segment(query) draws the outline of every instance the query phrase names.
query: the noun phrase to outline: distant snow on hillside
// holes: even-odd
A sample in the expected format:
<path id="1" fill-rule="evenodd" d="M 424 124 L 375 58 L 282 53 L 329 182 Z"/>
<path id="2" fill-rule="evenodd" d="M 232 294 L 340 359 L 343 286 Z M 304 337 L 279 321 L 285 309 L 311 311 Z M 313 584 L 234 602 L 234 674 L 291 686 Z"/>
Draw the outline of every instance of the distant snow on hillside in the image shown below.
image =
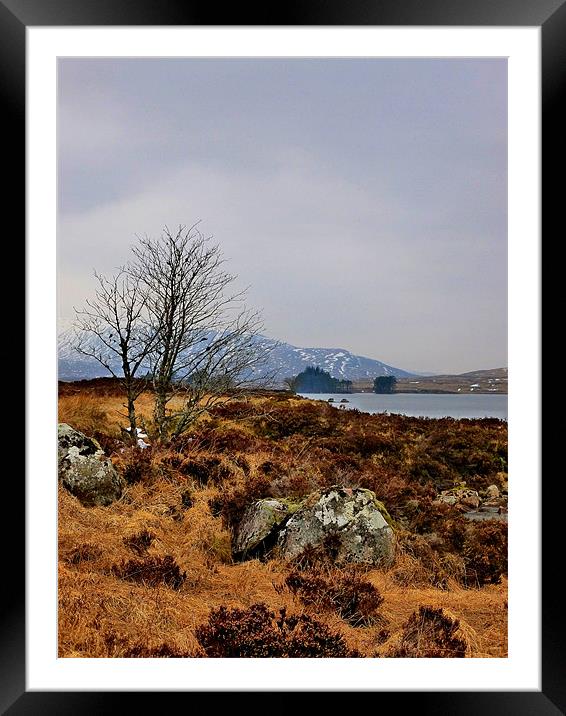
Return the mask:
<path id="1" fill-rule="evenodd" d="M 279 343 L 264 336 L 258 336 L 257 340 L 260 348 L 269 353 L 269 358 L 265 366 L 255 372 L 255 376 L 275 375 L 275 382 L 280 385 L 288 378 L 298 375 L 308 366 L 319 366 L 335 378 L 355 381 L 372 379 L 378 376 L 393 375 L 398 378 L 411 377 L 412 373 L 386 364 L 378 360 L 356 355 L 343 348 L 302 348 L 283 342 Z M 104 377 L 111 374 L 96 361 L 82 356 L 72 347 L 74 331 L 69 321 L 59 321 L 58 352 L 59 379 L 65 381 Z M 119 361 L 112 358 L 111 363 L 113 369 L 119 374 Z"/>

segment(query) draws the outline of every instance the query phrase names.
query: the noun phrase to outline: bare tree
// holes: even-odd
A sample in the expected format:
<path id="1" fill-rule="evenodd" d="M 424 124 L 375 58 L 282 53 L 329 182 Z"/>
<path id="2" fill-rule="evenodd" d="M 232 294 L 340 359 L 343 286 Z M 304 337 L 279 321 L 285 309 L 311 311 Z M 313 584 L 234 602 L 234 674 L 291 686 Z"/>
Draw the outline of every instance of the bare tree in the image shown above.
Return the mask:
<path id="1" fill-rule="evenodd" d="M 93 358 L 119 380 L 126 394 L 126 405 L 130 436 L 134 442 L 137 438 L 137 421 L 135 403 L 142 391 L 147 387 L 147 383 L 138 377 L 140 371 L 147 368 L 148 357 L 154 347 L 156 336 L 148 331 L 148 322 L 144 320 L 145 304 L 145 296 L 141 289 L 140 281 L 123 267 L 110 279 L 95 273 L 98 284 L 94 298 L 86 301 L 85 307 L 81 310 L 75 309 L 77 334 L 73 342 L 74 348 L 83 355 Z"/>
<path id="2" fill-rule="evenodd" d="M 147 313 L 145 334 L 156 338 L 147 354 L 155 394 L 154 419 L 158 440 L 180 435 L 204 412 L 208 411 L 213 405 L 259 383 L 265 386 L 266 378 L 258 378 L 270 347 L 257 339 L 263 325 L 259 313 L 246 310 L 243 303 L 246 291 L 230 292 L 236 277 L 226 272 L 219 248 L 200 232 L 195 224 L 189 228 L 181 227 L 173 235 L 166 227 L 160 239 L 145 237 L 133 248 L 134 260 L 127 269 L 143 295 L 144 305 Z"/>

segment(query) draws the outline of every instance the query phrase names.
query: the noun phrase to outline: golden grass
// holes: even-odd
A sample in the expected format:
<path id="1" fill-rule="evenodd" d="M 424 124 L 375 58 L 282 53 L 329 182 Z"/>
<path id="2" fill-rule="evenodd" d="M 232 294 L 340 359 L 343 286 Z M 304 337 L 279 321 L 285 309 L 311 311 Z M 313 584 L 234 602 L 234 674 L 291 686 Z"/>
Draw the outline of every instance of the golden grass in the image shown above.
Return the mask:
<path id="1" fill-rule="evenodd" d="M 120 435 L 120 428 L 128 425 L 127 410 L 123 399 L 112 395 L 96 395 L 82 392 L 78 394 L 63 395 L 59 397 L 59 422 L 64 422 L 87 434 L 93 433 L 103 425 L 105 432 L 116 437 Z M 142 420 L 150 423 L 152 418 L 153 404 L 153 396 L 149 393 L 142 393 L 136 403 L 138 421 Z M 178 398 L 172 398 L 169 408 L 174 409 L 180 407 L 182 401 Z"/>
<path id="2" fill-rule="evenodd" d="M 184 512 L 181 520 L 170 517 L 170 508 L 179 506 L 182 485 L 160 482 L 150 486 L 134 485 L 127 488 L 121 500 L 107 508 L 85 508 L 61 487 L 59 497 L 59 655 L 63 657 L 121 656 L 109 653 L 104 636 L 111 634 L 126 638 L 125 642 L 156 646 L 166 643 L 181 650 L 197 651 L 194 629 L 206 620 L 211 609 L 223 605 L 243 608 L 262 601 L 274 610 L 285 606 L 291 611 L 302 611 L 302 607 L 282 585 L 289 568 L 284 563 L 273 560 L 263 563 L 256 560 L 237 564 L 230 563 L 229 535 L 208 509 L 208 500 L 217 492 L 216 488 L 195 489 L 193 506 Z M 393 571 L 370 570 L 366 576 L 380 591 L 385 600 L 380 612 L 388 619 L 389 641 L 380 646 L 377 638 L 380 626 L 353 628 L 333 613 L 316 614 L 317 618 L 344 634 L 349 645 L 368 655 L 384 650 L 398 638 L 404 623 L 419 606 L 426 605 L 447 609 L 459 620 L 469 645 L 468 657 L 503 657 L 507 655 L 507 583 L 475 590 L 462 589 L 453 584 L 447 591 L 431 588 L 403 588 L 396 582 Z M 110 573 L 111 567 L 135 556 L 123 539 L 147 530 L 156 536 L 148 551 L 150 555 L 172 555 L 188 578 L 178 591 L 165 587 L 150 587 L 121 580 Z M 94 547 L 92 558 L 74 563 L 69 561 L 77 547 Z"/>
<path id="3" fill-rule="evenodd" d="M 309 611 L 283 585 L 290 566 L 278 560 L 231 563 L 230 536 L 219 517 L 212 516 L 208 502 L 220 494 L 221 486 L 198 486 L 188 478 L 172 477 L 127 486 L 121 499 L 108 507 L 83 507 L 77 499 L 59 486 L 59 657 L 123 657 L 125 647 L 141 643 L 150 648 L 165 644 L 180 651 L 202 655 L 194 634 L 195 628 L 207 620 L 211 609 L 222 605 L 245 608 L 262 601 L 273 610 L 285 607 L 291 612 Z M 391 570 L 369 570 L 364 577 L 378 588 L 384 599 L 380 612 L 385 617 L 390 635 L 385 641 L 379 636 L 384 624 L 354 628 L 332 612 L 311 614 L 334 630 L 343 634 L 349 646 L 368 656 L 383 655 L 398 642 L 405 622 L 421 606 L 441 607 L 460 622 L 459 634 L 467 644 L 466 657 L 507 657 L 507 582 L 478 589 L 463 589 L 452 579 L 445 590 L 428 585 L 421 569 L 410 555 L 402 554 Z M 155 536 L 146 553 L 151 556 L 171 555 L 187 577 L 178 591 L 167 586 L 151 587 L 117 578 L 111 571 L 113 566 L 137 556 L 124 541 L 145 530 Z M 89 434 L 103 423 L 105 433 L 119 435 L 119 425 L 125 425 L 119 396 L 61 395 L 59 419 Z M 151 395 L 142 395 L 137 406 L 141 416 L 151 418 Z M 181 505 L 181 495 L 190 488 L 194 504 L 186 510 Z M 266 454 L 247 455 L 252 468 L 270 456 Z"/>

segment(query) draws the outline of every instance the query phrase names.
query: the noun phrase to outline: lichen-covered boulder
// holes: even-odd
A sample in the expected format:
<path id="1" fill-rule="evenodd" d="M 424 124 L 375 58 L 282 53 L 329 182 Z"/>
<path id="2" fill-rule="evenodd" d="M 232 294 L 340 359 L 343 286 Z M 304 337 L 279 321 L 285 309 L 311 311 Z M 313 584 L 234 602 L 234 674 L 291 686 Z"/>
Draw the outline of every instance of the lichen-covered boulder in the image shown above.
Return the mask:
<path id="1" fill-rule="evenodd" d="M 252 557 L 265 555 L 275 544 L 279 528 L 292 512 L 292 508 L 288 500 L 262 499 L 254 503 L 247 508 L 238 526 L 233 544 L 233 554 L 235 559 L 244 559 Z"/>
<path id="2" fill-rule="evenodd" d="M 289 560 L 297 557 L 307 548 L 332 549 L 330 556 L 336 565 L 353 564 L 388 565 L 393 562 L 395 553 L 395 536 L 386 510 L 370 490 L 359 488 L 332 487 L 315 493 L 307 498 L 299 509 L 288 519 L 279 535 L 278 544 L 282 557 Z"/>
<path id="3" fill-rule="evenodd" d="M 64 458 L 71 447 L 77 448 L 78 454 L 85 456 L 103 456 L 104 453 L 99 443 L 95 440 L 87 436 L 65 423 L 58 424 L 58 454 L 60 460 Z"/>
<path id="4" fill-rule="evenodd" d="M 97 442 L 65 424 L 60 424 L 58 429 L 59 437 L 58 445 L 59 465 L 59 476 L 64 486 L 86 506 L 105 506 L 110 504 L 121 497 L 124 481 L 117 472 L 109 459 L 105 459 L 104 453 Z"/>
<path id="5" fill-rule="evenodd" d="M 121 497 L 123 488 L 123 480 L 113 466 L 110 460 L 102 460 L 92 456 L 86 456 L 70 453 L 77 449 L 72 447 L 70 452 L 60 466 L 59 472 L 63 485 L 86 506 L 105 506 L 110 504 Z"/>

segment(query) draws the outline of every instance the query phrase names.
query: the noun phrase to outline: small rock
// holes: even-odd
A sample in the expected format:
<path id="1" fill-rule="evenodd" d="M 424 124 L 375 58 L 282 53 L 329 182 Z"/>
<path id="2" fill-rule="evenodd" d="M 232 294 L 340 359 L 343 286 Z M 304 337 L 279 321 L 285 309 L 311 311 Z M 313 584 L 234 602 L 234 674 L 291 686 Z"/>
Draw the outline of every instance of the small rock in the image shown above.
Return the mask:
<path id="1" fill-rule="evenodd" d="M 438 502 L 441 502 L 452 506 L 456 504 L 458 502 L 458 498 L 454 495 L 447 495 L 441 494 L 437 499 Z"/>
<path id="2" fill-rule="evenodd" d="M 491 485 L 486 489 L 485 494 L 487 499 L 494 499 L 499 498 L 500 494 L 499 489 L 496 485 Z"/>
<path id="3" fill-rule="evenodd" d="M 475 510 L 480 506 L 481 502 L 477 491 L 463 487 L 459 487 L 448 490 L 444 490 L 436 499 L 437 502 L 442 502 L 454 506 L 461 511 Z"/>
<path id="4" fill-rule="evenodd" d="M 502 497 L 486 500 L 482 503 L 482 507 L 491 508 L 496 508 L 507 507 L 507 500 L 505 496 L 500 496 Z"/>
<path id="5" fill-rule="evenodd" d="M 471 510 L 477 510 L 481 503 L 479 496 L 476 494 L 471 494 L 465 496 L 460 499 L 458 504 L 462 507 Z"/>

